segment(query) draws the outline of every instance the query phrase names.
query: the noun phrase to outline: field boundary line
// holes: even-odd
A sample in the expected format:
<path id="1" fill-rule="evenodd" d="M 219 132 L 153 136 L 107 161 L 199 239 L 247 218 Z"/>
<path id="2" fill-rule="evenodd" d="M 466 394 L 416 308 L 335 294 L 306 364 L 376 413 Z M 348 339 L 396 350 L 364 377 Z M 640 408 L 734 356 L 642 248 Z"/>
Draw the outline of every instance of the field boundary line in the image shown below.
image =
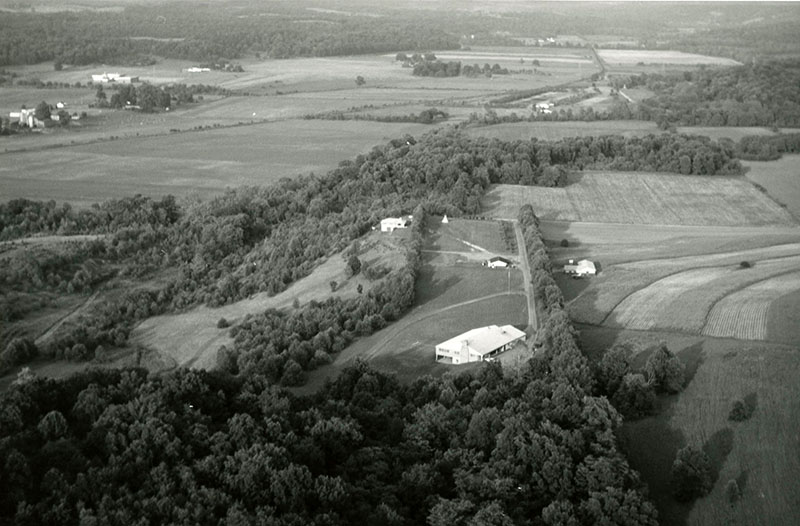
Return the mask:
<path id="1" fill-rule="evenodd" d="M 609 310 L 600 323 L 601 326 L 605 326 L 608 318 L 625 299 L 639 291 L 651 286 L 660 281 L 681 273 L 699 269 L 718 268 L 723 268 L 727 266 L 735 266 L 735 263 L 725 265 L 713 264 L 701 265 L 685 268 L 666 274 L 629 294 L 626 295 Z M 772 261 L 790 258 L 799 258 L 800 254 L 784 256 L 759 260 L 754 260 L 756 263 L 761 262 Z M 580 298 L 588 289 L 588 288 L 567 303 L 568 305 Z M 790 270 L 774 275 L 777 276 L 786 273 L 794 272 L 797 270 Z M 643 262 L 650 261 L 659 261 L 662 259 L 656 259 L 652 260 L 638 260 Z M 757 280 L 749 284 L 755 283 L 762 280 Z M 717 302 L 718 300 L 713 303 L 711 309 Z M 708 314 L 706 312 L 706 322 Z M 769 279 L 773 276 L 764 279 Z M 613 267 L 618 265 L 611 265 Z"/>
<path id="2" fill-rule="evenodd" d="M 750 287 L 769 280 L 796 273 L 800 274 L 800 269 L 792 269 L 786 271 L 780 272 L 762 279 L 758 279 L 747 283 L 714 300 L 705 315 L 702 328 L 700 331 L 700 335 L 704 331 L 708 323 L 708 317 L 717 304 L 719 303 L 729 296 Z M 766 339 L 762 341 L 767 341 Z"/>

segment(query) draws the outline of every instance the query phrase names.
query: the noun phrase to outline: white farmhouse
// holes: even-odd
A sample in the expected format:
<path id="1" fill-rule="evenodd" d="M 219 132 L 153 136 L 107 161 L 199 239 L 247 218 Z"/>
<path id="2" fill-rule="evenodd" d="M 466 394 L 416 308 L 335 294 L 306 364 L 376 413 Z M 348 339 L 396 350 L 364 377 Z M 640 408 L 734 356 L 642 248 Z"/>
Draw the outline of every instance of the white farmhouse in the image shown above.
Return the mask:
<path id="1" fill-rule="evenodd" d="M 392 232 L 396 229 L 402 229 L 407 228 L 409 221 L 410 216 L 406 217 L 391 217 L 381 220 L 381 232 Z"/>
<path id="2" fill-rule="evenodd" d="M 439 344 L 435 348 L 436 361 L 445 363 L 460 364 L 489 360 L 514 346 L 516 342 L 525 341 L 526 336 L 524 332 L 510 325 L 499 326 L 495 325 L 473 329 Z"/>
<path id="3" fill-rule="evenodd" d="M 570 259 L 567 265 L 564 265 L 564 272 L 567 274 L 571 274 L 579 277 L 581 276 L 596 275 L 596 268 L 594 263 L 589 260 L 580 260 L 576 264 L 574 260 Z"/>

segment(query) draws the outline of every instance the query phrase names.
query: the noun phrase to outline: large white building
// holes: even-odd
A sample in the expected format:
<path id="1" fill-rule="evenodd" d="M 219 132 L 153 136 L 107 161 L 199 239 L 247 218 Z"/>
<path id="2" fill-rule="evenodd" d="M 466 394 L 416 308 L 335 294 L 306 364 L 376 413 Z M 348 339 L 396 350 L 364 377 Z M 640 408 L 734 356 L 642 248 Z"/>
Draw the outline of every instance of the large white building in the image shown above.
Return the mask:
<path id="1" fill-rule="evenodd" d="M 509 259 L 499 256 L 495 256 L 483 262 L 483 266 L 486 266 L 492 269 L 503 269 L 512 267 L 513 263 Z"/>
<path id="2" fill-rule="evenodd" d="M 396 229 L 408 228 L 407 227 L 411 219 L 411 215 L 406 217 L 391 217 L 381 220 L 381 232 L 392 232 Z"/>
<path id="3" fill-rule="evenodd" d="M 525 341 L 526 336 L 524 332 L 510 325 L 499 326 L 495 325 L 473 329 L 439 344 L 435 348 L 436 360 L 445 363 L 460 364 L 488 360 L 511 348 L 517 341 Z"/>

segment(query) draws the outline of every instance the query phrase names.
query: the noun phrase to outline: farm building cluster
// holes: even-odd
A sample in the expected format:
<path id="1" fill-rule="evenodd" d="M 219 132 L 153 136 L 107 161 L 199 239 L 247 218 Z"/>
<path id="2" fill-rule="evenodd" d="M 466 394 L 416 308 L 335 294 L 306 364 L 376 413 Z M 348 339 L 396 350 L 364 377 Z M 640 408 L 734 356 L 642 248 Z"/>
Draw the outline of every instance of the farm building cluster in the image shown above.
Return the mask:
<path id="1" fill-rule="evenodd" d="M 437 362 L 457 365 L 482 361 L 492 361 L 499 355 L 526 340 L 526 333 L 510 325 L 491 325 L 484 327 L 476 328 L 454 337 L 435 346 L 435 358 Z M 412 224 L 413 216 L 388 217 L 380 220 L 380 231 L 390 233 L 398 229 L 408 228 Z M 493 256 L 481 262 L 481 265 L 490 269 L 511 269 L 515 266 L 513 261 L 503 256 Z M 441 224 L 449 224 L 450 220 L 445 214 L 441 220 Z"/>
<path id="2" fill-rule="evenodd" d="M 500 354 L 511 348 L 518 342 L 524 342 L 526 338 L 526 333 L 510 325 L 499 326 L 495 325 L 473 329 L 436 345 L 436 362 L 450 363 L 455 365 L 481 361 L 490 361 Z"/>
<path id="3" fill-rule="evenodd" d="M 71 120 L 78 120 L 82 117 L 76 111 L 71 114 L 67 111 L 67 107 L 66 103 L 59 101 L 55 106 L 49 104 L 50 115 L 41 119 L 37 117 L 36 109 L 29 109 L 23 106 L 20 110 L 9 112 L 8 125 L 14 127 L 26 127 L 31 129 L 44 128 L 59 122 L 63 124 Z"/>
<path id="4" fill-rule="evenodd" d="M 116 73 L 107 73 L 105 72 L 101 74 L 91 74 L 93 84 L 94 83 L 104 84 L 108 83 L 123 84 L 130 84 L 134 82 L 138 82 L 140 78 Z"/>

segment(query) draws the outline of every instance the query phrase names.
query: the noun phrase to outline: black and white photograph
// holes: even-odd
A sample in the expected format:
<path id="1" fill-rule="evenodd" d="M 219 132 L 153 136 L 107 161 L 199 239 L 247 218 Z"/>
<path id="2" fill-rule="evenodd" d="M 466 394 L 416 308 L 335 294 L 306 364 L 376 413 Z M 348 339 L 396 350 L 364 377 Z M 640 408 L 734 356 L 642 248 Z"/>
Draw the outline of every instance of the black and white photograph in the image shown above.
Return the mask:
<path id="1" fill-rule="evenodd" d="M 550 0 L 0 0 L 0 526 L 794 526 L 800 524 L 800 1 Z"/>

